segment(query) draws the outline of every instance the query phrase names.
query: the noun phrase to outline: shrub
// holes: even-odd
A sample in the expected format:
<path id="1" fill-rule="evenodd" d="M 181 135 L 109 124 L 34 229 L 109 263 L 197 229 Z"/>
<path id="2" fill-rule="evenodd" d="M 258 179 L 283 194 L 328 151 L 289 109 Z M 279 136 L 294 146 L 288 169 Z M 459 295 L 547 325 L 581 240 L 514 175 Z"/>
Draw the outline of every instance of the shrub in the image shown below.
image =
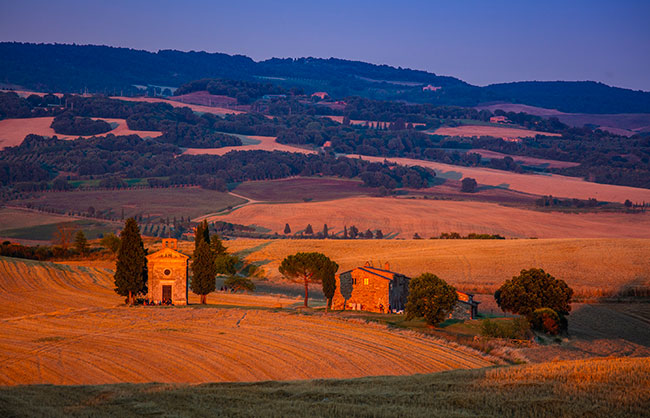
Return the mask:
<path id="1" fill-rule="evenodd" d="M 224 286 L 235 290 L 236 291 L 248 291 L 253 292 L 256 288 L 255 284 L 248 278 L 234 275 L 227 278 L 224 282 Z"/>
<path id="2" fill-rule="evenodd" d="M 525 317 L 519 317 L 510 321 L 504 322 L 499 322 L 488 319 L 483 320 L 481 324 L 481 336 L 498 338 L 519 339 L 526 339 L 531 325 Z"/>
<path id="3" fill-rule="evenodd" d="M 541 308 L 535 310 L 532 315 L 531 324 L 533 329 L 544 332 L 550 335 L 557 335 L 562 331 L 566 329 L 566 319 L 563 320 L 563 316 L 559 314 L 555 311 L 549 308 Z"/>
<path id="4" fill-rule="evenodd" d="M 409 293 L 405 311 L 407 320 L 417 317 L 424 317 L 425 321 L 432 325 L 436 325 L 442 322 L 453 309 L 458 299 L 457 293 L 455 288 L 433 274 L 429 273 L 425 273 L 409 281 Z"/>

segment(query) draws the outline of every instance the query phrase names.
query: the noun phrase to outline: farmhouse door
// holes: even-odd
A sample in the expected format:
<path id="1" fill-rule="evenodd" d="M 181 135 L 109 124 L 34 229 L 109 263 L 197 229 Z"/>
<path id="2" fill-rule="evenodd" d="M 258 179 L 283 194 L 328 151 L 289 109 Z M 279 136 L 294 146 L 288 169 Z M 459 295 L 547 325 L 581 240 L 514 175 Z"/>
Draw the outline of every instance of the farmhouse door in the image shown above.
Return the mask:
<path id="1" fill-rule="evenodd" d="M 171 301 L 172 297 L 172 286 L 170 285 L 163 285 L 162 288 L 162 298 L 164 301 L 169 300 Z"/>

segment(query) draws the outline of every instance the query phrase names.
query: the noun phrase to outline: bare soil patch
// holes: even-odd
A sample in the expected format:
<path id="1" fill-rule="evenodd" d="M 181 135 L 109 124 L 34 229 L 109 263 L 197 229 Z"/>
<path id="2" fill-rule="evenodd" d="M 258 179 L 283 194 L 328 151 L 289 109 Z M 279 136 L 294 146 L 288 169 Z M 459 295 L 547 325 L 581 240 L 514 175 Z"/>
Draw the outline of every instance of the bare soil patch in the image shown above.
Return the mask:
<path id="1" fill-rule="evenodd" d="M 372 195 L 377 189 L 366 187 L 359 181 L 328 178 L 311 178 L 299 177 L 287 179 L 259 181 L 252 181 L 239 184 L 233 191 L 239 194 L 257 201 L 274 202 L 294 202 L 334 200 L 354 196 Z"/>

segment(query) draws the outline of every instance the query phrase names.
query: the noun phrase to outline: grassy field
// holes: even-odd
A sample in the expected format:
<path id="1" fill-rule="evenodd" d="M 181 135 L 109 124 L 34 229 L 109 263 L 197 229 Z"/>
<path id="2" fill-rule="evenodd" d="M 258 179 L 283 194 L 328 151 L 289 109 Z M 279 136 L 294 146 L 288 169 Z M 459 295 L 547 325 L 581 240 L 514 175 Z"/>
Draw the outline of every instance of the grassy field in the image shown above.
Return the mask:
<path id="1" fill-rule="evenodd" d="M 588 238 L 650 238 L 650 213 L 634 214 L 609 212 L 597 213 L 573 213 L 545 212 L 476 201 L 458 201 L 388 197 L 351 197 L 343 199 L 321 202 L 306 202 L 282 204 L 262 204 L 248 205 L 226 214 L 208 217 L 210 221 L 224 221 L 248 225 L 255 224 L 282 234 L 287 222 L 294 233 L 311 224 L 315 231 L 320 231 L 325 223 L 332 229 L 332 233 L 341 233 L 344 227 L 354 225 L 362 231 L 381 229 L 385 236 L 409 239 L 416 233 L 423 238 L 436 237 L 445 232 L 498 234 L 510 238 L 567 238 L 571 237 Z"/>
<path id="2" fill-rule="evenodd" d="M 155 103 L 166 103 L 174 107 L 187 107 L 191 109 L 195 112 L 204 113 L 209 113 L 217 115 L 236 114 L 247 113 L 242 111 L 227 108 L 208 106 L 183 103 L 177 101 L 158 98 L 146 97 L 129 97 L 115 96 L 111 98 L 125 101 Z"/>
<path id="3" fill-rule="evenodd" d="M 493 365 L 492 358 L 455 344 L 406 331 L 390 330 L 385 326 L 318 314 L 301 313 L 283 308 L 296 303 L 298 299 L 279 296 L 239 295 L 216 293 L 207 296 L 211 306 L 167 307 L 121 307 L 122 298 L 114 294 L 110 270 L 0 258 L 0 359 L 0 385 L 49 383 L 54 384 L 91 384 L 158 381 L 184 383 L 359 377 L 373 375 L 400 375 Z"/>
<path id="4" fill-rule="evenodd" d="M 518 416 L 555 417 L 605 416 L 610 417 L 646 416 L 650 403 L 650 358 L 617 359 L 613 358 L 470 370 L 461 370 L 424 375 L 336 380 L 315 380 L 295 382 L 225 383 L 198 385 L 145 384 L 140 385 L 64 386 L 31 386 L 0 388 L 0 403 L 8 415 L 37 417 L 162 415 L 167 416 L 256 416 L 282 417 L 305 416 L 350 417 L 448 417 L 479 416 L 511 417 Z"/>
<path id="5" fill-rule="evenodd" d="M 650 239 L 549 239 L 527 240 L 293 240 L 255 240 L 240 239 L 226 242 L 231 251 L 240 251 L 247 262 L 259 264 L 270 281 L 282 281 L 277 269 L 283 258 L 299 251 L 316 251 L 324 253 L 338 263 L 342 272 L 370 261 L 378 265 L 389 262 L 393 270 L 413 277 L 425 272 L 431 272 L 464 290 L 480 293 L 491 293 L 506 280 L 519 273 L 521 269 L 539 267 L 558 278 L 565 280 L 579 295 L 594 297 L 607 296 L 628 288 L 650 289 Z"/>
<path id="6" fill-rule="evenodd" d="M 157 217 L 194 217 L 207 213 L 220 211 L 230 206 L 235 206 L 244 202 L 244 200 L 222 192 L 207 190 L 196 187 L 190 188 L 179 188 L 108 190 L 77 191 L 63 192 L 42 193 L 33 198 L 11 202 L 12 204 L 21 205 L 32 204 L 37 207 L 41 206 L 66 211 L 86 211 L 89 206 L 94 207 L 96 213 L 108 214 L 120 218 L 122 207 L 126 217 L 138 215 Z"/>

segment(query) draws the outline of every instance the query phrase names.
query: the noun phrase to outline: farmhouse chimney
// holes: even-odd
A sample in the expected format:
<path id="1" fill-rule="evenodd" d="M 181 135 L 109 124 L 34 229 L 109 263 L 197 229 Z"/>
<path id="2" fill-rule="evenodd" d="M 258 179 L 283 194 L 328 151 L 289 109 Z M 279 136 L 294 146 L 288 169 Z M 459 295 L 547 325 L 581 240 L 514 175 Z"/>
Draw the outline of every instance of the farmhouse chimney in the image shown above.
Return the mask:
<path id="1" fill-rule="evenodd" d="M 384 270 L 390 271 L 390 266 L 389 262 L 386 262 L 384 265 Z"/>

